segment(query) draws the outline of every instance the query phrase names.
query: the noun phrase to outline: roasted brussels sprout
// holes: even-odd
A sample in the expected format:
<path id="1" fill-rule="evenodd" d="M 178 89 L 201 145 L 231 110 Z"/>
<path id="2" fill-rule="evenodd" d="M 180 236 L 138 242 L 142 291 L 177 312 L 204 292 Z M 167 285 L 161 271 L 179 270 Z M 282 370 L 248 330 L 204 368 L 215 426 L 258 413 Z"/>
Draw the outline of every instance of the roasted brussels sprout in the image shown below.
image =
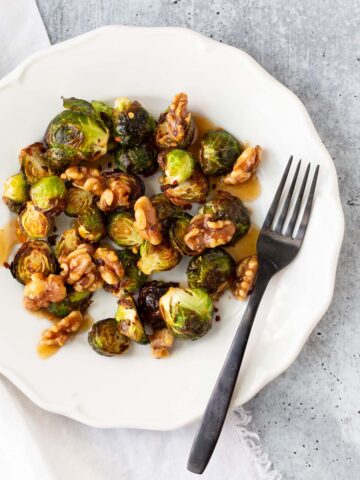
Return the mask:
<path id="1" fill-rule="evenodd" d="M 118 307 L 116 313 L 115 318 L 118 323 L 119 332 L 126 336 L 137 343 L 144 344 L 150 343 L 145 333 L 145 331 L 138 314 L 135 303 L 133 297 L 129 294 L 124 292 L 121 296 L 118 302 Z"/>
<path id="2" fill-rule="evenodd" d="M 161 189 L 172 204 L 182 206 L 188 205 L 195 202 L 200 203 L 205 202 L 208 194 L 209 186 L 207 178 L 200 171 L 195 171 L 193 175 L 187 180 L 176 186 L 162 185 Z"/>
<path id="3" fill-rule="evenodd" d="M 32 240 L 41 239 L 47 238 L 53 231 L 54 223 L 53 218 L 38 210 L 37 210 L 32 202 L 27 202 L 25 207 L 21 211 L 19 217 L 19 223 L 21 227 L 27 236 Z"/>
<path id="4" fill-rule="evenodd" d="M 183 215 L 183 211 L 180 207 L 176 206 L 169 201 L 164 193 L 160 193 L 162 194 L 157 194 L 151 197 L 151 201 L 153 205 L 156 209 L 158 217 L 164 232 L 167 232 L 175 219 Z"/>
<path id="5" fill-rule="evenodd" d="M 136 292 L 147 280 L 147 275 L 140 271 L 137 266 L 137 262 L 139 259 L 139 255 L 134 253 L 127 249 L 119 250 L 117 252 L 118 257 L 122 264 L 125 273 L 124 278 L 121 283 L 121 288 L 130 293 Z"/>
<path id="6" fill-rule="evenodd" d="M 130 344 L 130 340 L 119 332 L 118 324 L 113 317 L 94 323 L 91 330 L 88 334 L 88 341 L 91 347 L 99 354 L 106 356 L 112 356 L 121 354 L 127 350 Z"/>
<path id="7" fill-rule="evenodd" d="M 62 259 L 67 257 L 68 254 L 76 250 L 79 245 L 83 242 L 79 236 L 75 228 L 70 228 L 72 229 L 65 230 L 62 234 L 57 240 L 55 246 L 54 252 L 57 259 L 60 264 Z"/>
<path id="8" fill-rule="evenodd" d="M 156 172 L 158 167 L 157 158 L 157 152 L 149 143 L 144 145 L 134 146 L 129 148 L 121 147 L 118 148 L 115 153 L 115 162 L 117 167 L 122 171 L 131 174 L 142 174 L 145 176 L 149 176 Z"/>
<path id="9" fill-rule="evenodd" d="M 206 175 L 223 175 L 231 170 L 235 162 L 241 153 L 243 148 L 235 138 L 228 132 L 224 130 L 208 130 L 201 141 L 199 157 L 200 164 L 203 171 Z"/>
<path id="10" fill-rule="evenodd" d="M 185 149 L 196 139 L 196 125 L 191 114 L 187 109 L 188 103 L 188 96 L 184 93 L 178 93 L 173 99 L 171 104 L 166 111 L 160 115 L 157 127 L 155 133 L 156 144 L 162 149 L 177 148 Z"/>
<path id="11" fill-rule="evenodd" d="M 248 210 L 239 198 L 234 196 L 227 192 L 221 190 L 216 193 L 214 197 L 203 205 L 200 209 L 201 214 L 212 214 L 215 220 L 230 220 L 235 225 L 236 229 L 235 233 L 230 244 L 233 244 L 246 234 L 250 227 L 250 218 Z"/>
<path id="12" fill-rule="evenodd" d="M 79 235 L 85 240 L 91 242 L 97 242 L 103 238 L 106 234 L 106 230 L 102 214 L 98 208 L 94 206 L 90 206 L 80 211 L 76 220 L 76 227 Z"/>
<path id="13" fill-rule="evenodd" d="M 165 295 L 170 287 L 178 287 L 178 284 L 174 282 L 152 281 L 144 284 L 140 290 L 138 300 L 139 312 L 144 323 L 148 324 L 155 330 L 164 328 L 165 324 L 159 309 L 159 301 L 162 296 Z"/>
<path id="14" fill-rule="evenodd" d="M 138 247 L 142 244 L 143 240 L 142 238 L 133 225 L 134 220 L 134 216 L 129 212 L 123 211 L 125 212 L 117 212 L 110 215 L 108 220 L 107 231 L 108 235 L 118 246 L 127 247 Z"/>
<path id="15" fill-rule="evenodd" d="M 8 178 L 4 184 L 3 197 L 4 202 L 12 212 L 18 213 L 29 198 L 29 187 L 22 173 L 18 173 Z"/>
<path id="16" fill-rule="evenodd" d="M 94 161 L 106 154 L 109 137 L 109 131 L 105 124 L 90 103 L 83 100 L 73 99 L 64 99 L 64 106 L 69 110 L 65 110 L 59 114 L 52 120 L 47 128 L 44 139 L 46 144 L 49 148 L 45 155 L 47 162 L 54 168 L 62 170 L 67 166 L 71 164 L 75 164 L 83 160 Z"/>
<path id="17" fill-rule="evenodd" d="M 156 246 L 145 240 L 140 247 L 140 259 L 137 264 L 138 268 L 147 275 L 157 272 L 170 270 L 176 266 L 181 260 L 181 255 L 170 244 L 164 243 Z"/>
<path id="18" fill-rule="evenodd" d="M 156 124 L 154 119 L 144 108 L 138 101 L 131 101 L 126 97 L 120 97 L 115 102 L 115 106 L 113 110 L 113 123 L 114 137 L 116 142 L 125 147 L 129 147 L 142 144 L 151 136 L 154 131 Z"/>
<path id="19" fill-rule="evenodd" d="M 53 302 L 47 307 L 47 311 L 53 315 L 59 318 L 63 318 L 70 314 L 73 310 L 78 310 L 83 313 L 87 310 L 91 302 L 92 292 L 86 291 L 79 292 L 73 291 L 69 293 L 65 299 L 59 302 Z"/>
<path id="20" fill-rule="evenodd" d="M 161 314 L 169 330 L 177 337 L 187 339 L 195 340 L 205 335 L 210 329 L 212 325 L 213 307 L 213 303 L 211 298 L 205 289 L 200 288 L 190 289 L 174 288 L 170 288 L 165 295 L 160 298 L 159 305 Z"/>
<path id="21" fill-rule="evenodd" d="M 219 297 L 227 288 L 230 288 L 234 281 L 236 273 L 236 267 L 235 262 L 229 254 L 220 248 L 217 248 L 206 251 L 200 255 L 191 259 L 187 269 L 187 275 L 189 286 L 192 288 L 203 288 L 215 299 Z"/>
<path id="22" fill-rule="evenodd" d="M 161 182 L 165 185 L 177 185 L 185 181 L 191 177 L 195 169 L 195 161 L 190 153 L 180 149 L 174 149 L 161 152 L 158 157 L 158 162 L 160 167 L 164 172 L 165 176 Z"/>
<path id="23" fill-rule="evenodd" d="M 145 187 L 144 183 L 140 177 L 136 175 L 132 175 L 123 172 L 111 171 L 103 173 L 103 177 L 106 182 L 107 189 L 110 190 L 115 198 L 115 206 L 123 207 L 127 208 L 132 206 L 138 198 L 144 195 L 145 191 Z M 123 201 L 120 201 L 121 197 Z"/>
<path id="24" fill-rule="evenodd" d="M 81 211 L 88 207 L 92 205 L 94 196 L 91 192 L 76 187 L 72 187 L 68 189 L 66 202 L 65 213 L 67 216 L 74 217 L 78 216 Z"/>
<path id="25" fill-rule="evenodd" d="M 37 182 L 41 178 L 45 176 L 51 176 L 55 173 L 51 167 L 47 163 L 44 158 L 44 155 L 46 151 L 46 146 L 42 143 L 38 142 L 24 148 L 20 151 L 19 160 L 22 172 L 26 178 L 27 182 L 31 185 Z"/>
<path id="26" fill-rule="evenodd" d="M 98 116 L 102 119 L 110 131 L 112 130 L 112 122 L 113 108 L 106 104 L 106 103 L 99 101 L 92 101 L 91 103 L 93 108 Z"/>
<path id="27" fill-rule="evenodd" d="M 31 186 L 30 193 L 31 200 L 37 209 L 51 216 L 55 216 L 61 213 L 65 208 L 67 191 L 64 183 L 58 176 L 47 176 L 40 179 L 34 184 Z"/>
<path id="28" fill-rule="evenodd" d="M 20 283 L 25 284 L 31 280 L 31 275 L 35 273 L 41 273 L 45 275 L 54 274 L 57 269 L 56 261 L 47 242 L 39 240 L 27 242 L 21 245 L 16 254 L 13 261 L 10 266 L 13 277 L 17 279 Z"/>
<path id="29" fill-rule="evenodd" d="M 184 237 L 187 232 L 189 226 L 192 218 L 191 215 L 187 214 L 184 212 L 182 216 L 176 220 L 171 226 L 169 232 L 169 236 L 171 244 L 181 255 L 186 255 L 193 256 L 198 254 L 193 250 L 191 250 L 185 242 Z"/>

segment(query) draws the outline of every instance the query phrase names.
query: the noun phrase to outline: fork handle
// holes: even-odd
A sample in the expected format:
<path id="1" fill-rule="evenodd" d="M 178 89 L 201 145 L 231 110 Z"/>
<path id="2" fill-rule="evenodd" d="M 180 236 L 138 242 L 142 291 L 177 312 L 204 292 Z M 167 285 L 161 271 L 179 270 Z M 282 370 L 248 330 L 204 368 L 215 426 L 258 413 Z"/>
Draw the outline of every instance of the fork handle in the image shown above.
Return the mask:
<path id="1" fill-rule="evenodd" d="M 187 467 L 191 472 L 201 474 L 205 469 L 211 457 L 221 432 L 232 396 L 251 330 L 261 300 L 269 282 L 275 271 L 274 266 L 267 264 L 263 264 L 260 268 L 255 287 L 236 333 L 229 352 L 207 405 L 200 428 L 195 438 L 190 454 Z"/>

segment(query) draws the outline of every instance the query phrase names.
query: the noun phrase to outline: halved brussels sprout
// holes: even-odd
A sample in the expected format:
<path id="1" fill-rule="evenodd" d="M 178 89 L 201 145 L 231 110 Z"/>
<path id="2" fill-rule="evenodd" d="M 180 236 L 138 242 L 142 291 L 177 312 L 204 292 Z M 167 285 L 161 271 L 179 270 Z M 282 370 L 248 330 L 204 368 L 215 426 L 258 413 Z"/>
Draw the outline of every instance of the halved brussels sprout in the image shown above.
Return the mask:
<path id="1" fill-rule="evenodd" d="M 119 332 L 126 336 L 137 343 L 144 344 L 150 343 L 147 337 L 143 326 L 139 317 L 133 297 L 129 294 L 124 292 L 121 296 L 118 302 L 118 307 L 116 313 L 115 318 L 118 323 Z"/>
<path id="2" fill-rule="evenodd" d="M 21 227 L 25 233 L 29 238 L 33 240 L 40 239 L 44 239 L 48 237 L 53 231 L 54 226 L 54 222 L 53 218 L 48 216 L 44 213 L 36 209 L 32 202 L 27 202 L 25 207 L 21 211 L 19 217 L 19 223 Z"/>
<path id="3" fill-rule="evenodd" d="M 217 248 L 206 251 L 200 255 L 191 259 L 187 269 L 187 275 L 189 286 L 192 288 L 204 288 L 213 298 L 217 298 L 228 288 L 230 288 L 234 281 L 236 273 L 236 265 L 234 259 L 226 252 L 220 248 Z"/>
<path id="4" fill-rule="evenodd" d="M 169 232 L 169 236 L 171 244 L 181 255 L 186 255 L 193 256 L 197 254 L 197 253 L 189 248 L 185 242 L 184 237 L 187 232 L 189 226 L 192 218 L 190 214 L 183 213 L 182 217 L 178 218 L 171 226 Z"/>
<path id="5" fill-rule="evenodd" d="M 27 182 L 31 185 L 37 182 L 41 178 L 45 176 L 51 176 L 55 173 L 51 167 L 47 163 L 44 158 L 44 155 L 46 151 L 46 146 L 42 143 L 38 142 L 24 148 L 20 151 L 19 160 L 22 172 L 26 178 Z"/>
<path id="6" fill-rule="evenodd" d="M 124 269 L 125 274 L 124 278 L 121 283 L 121 288 L 130 293 L 136 292 L 147 280 L 147 275 L 140 271 L 137 266 L 137 262 L 139 259 L 139 255 L 134 253 L 127 249 L 126 249 L 116 251 L 118 257 L 121 262 Z"/>
<path id="7" fill-rule="evenodd" d="M 21 245 L 16 254 L 13 261 L 10 266 L 13 277 L 17 279 L 20 283 L 25 284 L 31 280 L 31 275 L 35 273 L 43 273 L 45 276 L 56 273 L 57 267 L 57 263 L 47 242 L 39 240 L 27 242 Z"/>
<path id="8" fill-rule="evenodd" d="M 91 103 L 93 108 L 98 116 L 102 119 L 110 131 L 111 129 L 112 131 L 112 122 L 113 108 L 101 101 L 92 101 Z"/>
<path id="9" fill-rule="evenodd" d="M 68 189 L 65 211 L 65 214 L 71 217 L 75 217 L 83 210 L 88 207 L 92 205 L 94 196 L 91 192 L 76 187 L 72 187 Z"/>
<path id="10" fill-rule="evenodd" d="M 57 176 L 47 176 L 39 179 L 36 183 L 31 186 L 30 193 L 31 200 L 37 209 L 51 216 L 55 216 L 61 213 L 65 208 L 67 191 L 64 182 Z"/>
<path id="11" fill-rule="evenodd" d="M 80 211 L 76 220 L 76 227 L 79 235 L 85 240 L 91 242 L 97 242 L 106 236 L 106 230 L 102 214 L 98 208 L 94 206 L 90 206 Z"/>
<path id="12" fill-rule="evenodd" d="M 160 193 L 162 194 L 157 194 L 151 197 L 151 201 L 153 205 L 156 209 L 158 217 L 164 232 L 167 232 L 175 219 L 183 215 L 183 211 L 180 207 L 176 206 L 169 201 L 164 193 Z"/>
<path id="13" fill-rule="evenodd" d="M 161 314 L 169 330 L 177 337 L 187 339 L 195 340 L 205 335 L 210 329 L 212 325 L 213 307 L 213 303 L 211 298 L 205 289 L 200 288 L 190 289 L 174 288 L 170 288 L 165 295 L 160 298 L 159 304 Z"/>
<path id="14" fill-rule="evenodd" d="M 156 124 L 154 119 L 138 101 L 131 101 L 126 97 L 120 97 L 115 102 L 115 106 L 113 110 L 113 123 L 114 137 L 116 142 L 123 146 L 128 147 L 142 144 L 151 136 L 154 131 Z"/>
<path id="15" fill-rule="evenodd" d="M 149 176 L 156 172 L 158 167 L 157 160 L 157 152 L 150 144 L 146 144 L 128 148 L 122 147 L 118 148 L 115 153 L 115 161 L 116 165 L 121 171 L 132 174 L 142 174 L 145 176 Z"/>
<path id="16" fill-rule="evenodd" d="M 165 177 L 163 180 L 163 184 L 170 185 L 177 185 L 189 179 L 194 172 L 195 168 L 195 161 L 190 153 L 180 149 L 173 149 L 171 150 L 161 152 L 158 157 L 158 161 L 160 168 L 164 171 Z"/>
<path id="17" fill-rule="evenodd" d="M 83 100 L 73 99 L 64 99 L 64 106 L 69 110 L 65 110 L 59 114 L 52 120 L 47 128 L 44 139 L 49 148 L 46 153 L 46 159 L 52 167 L 62 170 L 67 166 L 71 164 L 75 164 L 83 160 L 94 161 L 106 154 L 109 137 L 109 131 L 105 124 L 90 103 Z"/>
<path id="18" fill-rule="evenodd" d="M 137 264 L 138 268 L 147 275 L 157 272 L 170 270 L 176 266 L 181 260 L 181 255 L 170 244 L 164 243 L 156 246 L 145 240 L 140 247 L 140 259 Z"/>
<path id="19" fill-rule="evenodd" d="M 59 318 L 63 318 L 70 314 L 73 310 L 78 310 L 82 313 L 85 313 L 89 306 L 91 302 L 92 292 L 86 291 L 79 292 L 73 291 L 69 293 L 65 299 L 59 302 L 53 302 L 47 307 L 47 311 L 53 315 Z"/>
<path id="20" fill-rule="evenodd" d="M 230 171 L 243 149 L 239 142 L 228 132 L 224 130 L 209 130 L 204 136 L 201 141 L 199 157 L 200 164 L 203 171 L 206 175 L 222 175 Z"/>
<path id="21" fill-rule="evenodd" d="M 93 349 L 99 354 L 106 356 L 112 356 L 121 354 L 127 350 L 130 344 L 130 340 L 119 332 L 118 324 L 114 318 L 110 318 L 94 323 L 91 330 L 88 334 L 88 342 Z"/>
<path id="22" fill-rule="evenodd" d="M 186 149 L 195 139 L 197 132 L 195 123 L 191 113 L 187 110 L 188 102 L 188 98 L 186 94 L 181 92 L 174 97 L 171 104 L 166 111 L 160 115 L 155 133 L 155 137 L 157 146 L 162 149 L 177 148 Z"/>
<path id="23" fill-rule="evenodd" d="M 187 180 L 176 186 L 162 185 L 161 189 L 172 204 L 181 206 L 185 206 L 195 202 L 202 203 L 206 201 L 209 189 L 209 184 L 207 178 L 200 171 L 195 171 L 193 175 Z"/>
<path id="24" fill-rule="evenodd" d="M 127 195 L 130 206 L 134 204 L 137 199 L 144 195 L 145 191 L 145 186 L 143 180 L 138 176 L 134 174 L 130 174 L 122 172 L 114 171 L 107 171 L 102 176 L 106 179 L 107 187 L 111 190 L 116 194 L 117 184 L 120 185 L 122 190 L 124 185 L 127 187 L 128 191 Z"/>
<path id="25" fill-rule="evenodd" d="M 83 242 L 79 236 L 75 228 L 70 228 L 72 229 L 65 230 L 59 238 L 57 239 L 54 251 L 57 259 L 61 264 L 61 259 L 67 257 L 67 255 L 77 249 L 78 246 Z"/>
<path id="26" fill-rule="evenodd" d="M 119 246 L 126 247 L 138 247 L 142 244 L 143 240 L 137 231 L 133 226 L 134 218 L 133 214 L 129 212 L 124 211 L 122 212 L 116 212 L 110 215 L 108 218 L 107 232 L 109 237 Z"/>
<path id="27" fill-rule="evenodd" d="M 174 282 L 152 281 L 144 284 L 139 291 L 138 304 L 141 317 L 145 323 L 150 325 L 155 330 L 164 328 L 166 326 L 159 310 L 159 301 L 162 296 L 166 294 L 170 287 L 178 287 L 178 284 Z"/>
<path id="28" fill-rule="evenodd" d="M 216 192 L 215 196 L 201 207 L 199 211 L 202 214 L 212 214 L 215 220 L 229 220 L 233 222 L 236 228 L 235 233 L 230 243 L 230 245 L 235 243 L 246 234 L 250 227 L 250 217 L 247 209 L 240 199 L 225 191 L 219 190 L 221 191 Z"/>
<path id="29" fill-rule="evenodd" d="M 29 186 L 21 172 L 10 177 L 6 180 L 4 184 L 3 197 L 4 202 L 12 212 L 18 213 L 29 198 Z"/>

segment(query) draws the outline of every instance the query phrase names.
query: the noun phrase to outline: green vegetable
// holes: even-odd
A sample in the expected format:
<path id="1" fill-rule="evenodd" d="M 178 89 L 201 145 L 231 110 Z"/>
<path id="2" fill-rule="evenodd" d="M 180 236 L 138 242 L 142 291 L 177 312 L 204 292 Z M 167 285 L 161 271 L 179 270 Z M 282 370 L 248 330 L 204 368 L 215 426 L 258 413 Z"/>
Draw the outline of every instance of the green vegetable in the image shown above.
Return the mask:
<path id="1" fill-rule="evenodd" d="M 181 260 L 181 255 L 171 245 L 164 243 L 155 246 L 145 240 L 140 247 L 140 259 L 137 264 L 138 268 L 147 275 L 157 272 L 170 270 L 176 266 Z"/>
<path id="2" fill-rule="evenodd" d="M 174 288 L 170 288 L 165 295 L 160 298 L 159 304 L 161 314 L 169 330 L 177 337 L 187 339 L 195 340 L 205 335 L 210 329 L 212 325 L 213 305 L 211 298 L 205 290 L 201 288 L 190 289 Z"/>
<path id="3" fill-rule="evenodd" d="M 37 182 L 41 178 L 47 176 L 51 176 L 55 174 L 54 170 L 49 166 L 45 160 L 44 156 L 46 152 L 45 144 L 37 142 L 22 149 L 19 156 L 19 160 L 22 171 L 28 183 L 31 185 Z"/>
<path id="4" fill-rule="evenodd" d="M 29 187 L 22 173 L 18 173 L 10 177 L 6 180 L 4 184 L 3 197 L 4 202 L 12 212 L 18 213 L 29 198 Z"/>
<path id="5" fill-rule="evenodd" d="M 91 192 L 75 187 L 68 188 L 67 198 L 65 210 L 65 214 L 71 217 L 75 217 L 83 210 L 88 207 L 92 205 L 93 201 L 93 196 Z"/>
<path id="6" fill-rule="evenodd" d="M 150 145 L 146 144 L 144 145 L 134 146 L 129 148 L 121 147 L 116 150 L 115 155 L 115 161 L 116 165 L 121 171 L 132 174 L 142 174 L 146 176 L 152 175 L 158 169 L 157 158 L 157 151 Z"/>
<path id="7" fill-rule="evenodd" d="M 57 267 L 56 261 L 47 242 L 39 240 L 34 241 L 30 241 L 22 244 L 18 250 L 10 267 L 13 277 L 17 279 L 20 283 L 25 284 L 31 280 L 31 275 L 35 273 L 42 273 L 46 276 L 50 274 L 56 273 Z"/>
<path id="8" fill-rule="evenodd" d="M 175 205 L 184 206 L 195 202 L 202 203 L 206 201 L 207 193 L 208 195 L 209 186 L 207 178 L 199 171 L 195 171 L 193 175 L 187 180 L 176 186 L 170 186 L 165 183 L 160 187 L 170 202 Z"/>
<path id="9" fill-rule="evenodd" d="M 138 314 L 135 303 L 133 297 L 129 294 L 124 292 L 121 296 L 118 302 L 118 307 L 116 313 L 115 318 L 118 323 L 118 328 L 121 333 L 137 343 L 144 344 L 150 343 L 145 333 L 145 331 Z"/>
<path id="10" fill-rule="evenodd" d="M 64 183 L 58 176 L 47 176 L 39 179 L 36 183 L 31 186 L 30 193 L 31 200 L 37 209 L 51 216 L 55 216 L 61 213 L 65 208 L 67 191 Z"/>
<path id="11" fill-rule="evenodd" d="M 19 215 L 19 223 L 21 227 L 25 233 L 30 239 L 34 240 L 47 238 L 53 232 L 54 224 L 53 218 L 48 216 L 42 212 L 36 209 L 32 202 L 27 202 L 25 207 L 21 211 Z"/>
<path id="12" fill-rule="evenodd" d="M 144 284 L 139 291 L 138 304 L 141 317 L 145 323 L 150 325 L 155 330 L 165 328 L 165 324 L 159 309 L 159 301 L 162 296 L 166 294 L 170 287 L 178 287 L 178 283 L 171 282 L 155 281 L 151 281 Z"/>
<path id="13" fill-rule="evenodd" d="M 117 250 L 117 255 L 123 266 L 125 275 L 123 280 L 121 283 L 121 287 L 126 291 L 130 293 L 136 292 L 146 281 L 147 277 L 144 273 L 139 270 L 137 266 L 137 262 L 139 259 L 139 255 L 134 253 L 127 249 Z"/>
<path id="14" fill-rule="evenodd" d="M 78 233 L 80 237 L 87 241 L 92 242 L 97 242 L 106 236 L 106 230 L 102 214 L 98 208 L 94 206 L 90 206 L 80 211 L 77 217 L 76 222 L 76 226 Z"/>
<path id="15" fill-rule="evenodd" d="M 107 231 L 108 235 L 118 246 L 127 247 L 135 247 L 140 246 L 143 240 L 133 225 L 134 220 L 134 216 L 129 212 L 124 211 L 122 212 L 116 212 L 108 216 L 108 220 Z"/>
<path id="16" fill-rule="evenodd" d="M 195 168 L 195 161 L 191 154 L 183 150 L 179 149 L 174 149 L 162 152 L 159 154 L 158 161 L 160 168 L 164 171 L 165 177 L 164 184 L 169 185 L 177 185 L 185 181 L 191 177 L 194 172 Z"/>
<path id="17" fill-rule="evenodd" d="M 231 170 L 235 162 L 241 153 L 243 148 L 235 138 L 228 132 L 224 130 L 208 130 L 201 141 L 201 145 L 199 157 L 200 164 L 203 171 L 206 175 L 223 175 Z"/>
<path id="18" fill-rule="evenodd" d="M 53 302 L 47 307 L 47 311 L 53 315 L 59 318 L 63 318 L 70 314 L 73 310 L 80 310 L 83 314 L 87 310 L 91 302 L 92 292 L 86 291 L 79 292 L 73 291 L 69 293 L 65 299 L 59 302 Z"/>
<path id="19" fill-rule="evenodd" d="M 191 259 L 187 269 L 187 275 L 189 286 L 192 288 L 203 288 L 214 298 L 218 298 L 226 289 L 231 287 L 235 278 L 236 272 L 236 264 L 232 257 L 226 252 L 220 248 L 217 248 L 206 251 L 200 255 Z"/>
<path id="20" fill-rule="evenodd" d="M 151 197 L 151 201 L 157 212 L 158 217 L 164 232 L 167 232 L 175 219 L 183 215 L 183 210 L 179 207 L 174 205 L 169 201 L 164 193 L 160 193 L 162 194 L 157 194 Z"/>
<path id="21" fill-rule="evenodd" d="M 184 237 L 187 232 L 189 226 L 192 218 L 190 214 L 183 213 L 182 217 L 178 218 L 170 227 L 169 236 L 171 244 L 181 255 L 186 255 L 193 256 L 197 254 L 187 246 L 184 240 Z"/>
<path id="22" fill-rule="evenodd" d="M 91 330 L 88 335 L 88 341 L 91 347 L 99 354 L 106 356 L 120 355 L 127 350 L 130 344 L 130 340 L 119 332 L 118 325 L 114 318 L 108 318 L 94 323 Z"/>
<path id="23" fill-rule="evenodd" d="M 65 257 L 72 252 L 77 249 L 78 246 L 83 242 L 79 236 L 76 229 L 72 228 L 71 229 L 65 230 L 59 238 L 57 239 L 54 250 L 56 258 L 61 264 L 61 258 Z"/>

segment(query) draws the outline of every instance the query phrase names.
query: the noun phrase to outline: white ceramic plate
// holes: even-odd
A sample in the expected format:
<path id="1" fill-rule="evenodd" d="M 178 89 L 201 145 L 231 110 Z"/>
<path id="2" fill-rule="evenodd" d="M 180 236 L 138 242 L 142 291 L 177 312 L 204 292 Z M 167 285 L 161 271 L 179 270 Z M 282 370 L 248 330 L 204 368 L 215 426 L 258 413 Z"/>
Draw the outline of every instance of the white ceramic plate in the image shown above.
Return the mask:
<path id="1" fill-rule="evenodd" d="M 343 232 L 343 215 L 339 199 L 336 171 L 303 105 L 292 93 L 274 79 L 244 52 L 216 42 L 188 30 L 172 28 L 107 27 L 51 47 L 33 56 L 0 82 L 1 141 L 0 146 L 0 184 L 18 169 L 17 156 L 21 147 L 41 139 L 48 122 L 61 108 L 60 96 L 110 100 L 125 95 L 139 100 L 156 115 L 167 106 L 174 93 L 184 91 L 189 94 L 191 110 L 207 116 L 242 140 L 260 144 L 266 151 L 259 173 L 263 195 L 251 205 L 253 221 L 261 224 L 290 154 L 321 165 L 315 205 L 303 248 L 294 262 L 271 282 L 259 310 L 250 340 L 233 400 L 234 406 L 247 401 L 266 384 L 286 369 L 296 357 L 310 333 L 327 309 L 332 298 L 336 268 Z M 39 359 L 34 348 L 47 322 L 29 314 L 22 307 L 22 287 L 13 280 L 6 269 L 1 268 L 0 370 L 31 399 L 44 409 L 62 414 L 90 425 L 102 427 L 135 427 L 167 430 L 182 426 L 198 418 L 202 413 L 242 315 L 245 305 L 224 294 L 220 307 L 221 319 L 206 337 L 196 342 L 178 342 L 171 356 L 162 362 L 152 359 L 149 348 L 134 346 L 124 357 L 107 358 L 97 355 L 88 347 L 86 334 L 80 335 L 49 360 Z M 97 296 L 92 313 L 96 320 L 112 316 L 116 299 L 105 293 Z M 0 205 L 0 225 L 10 219 L 6 206 Z M 157 275 L 165 280 L 177 276 L 171 272 Z"/>

